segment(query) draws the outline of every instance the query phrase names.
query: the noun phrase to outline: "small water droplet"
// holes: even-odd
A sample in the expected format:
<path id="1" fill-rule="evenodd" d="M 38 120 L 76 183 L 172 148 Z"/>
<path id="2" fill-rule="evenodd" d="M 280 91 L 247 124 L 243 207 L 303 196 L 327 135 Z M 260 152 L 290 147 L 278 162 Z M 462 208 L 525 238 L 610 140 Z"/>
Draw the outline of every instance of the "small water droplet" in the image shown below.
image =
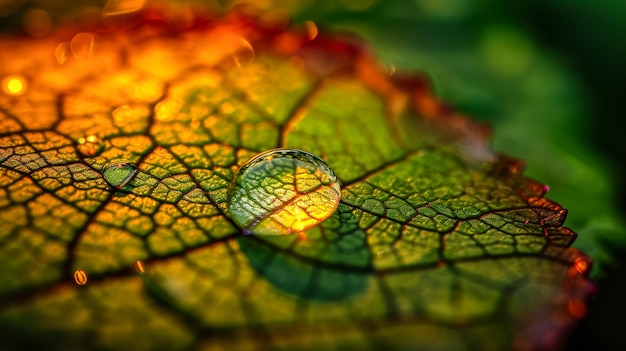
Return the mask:
<path id="1" fill-rule="evenodd" d="M 305 26 L 306 34 L 308 40 L 312 40 L 316 38 L 318 34 L 318 29 L 316 24 L 312 21 L 309 20 L 304 22 Z"/>
<path id="2" fill-rule="evenodd" d="M 63 64 L 68 61 L 69 53 L 71 51 L 69 43 L 65 42 L 63 42 L 58 45 L 55 50 L 55 59 L 56 57 L 58 64 Z"/>
<path id="3" fill-rule="evenodd" d="M 84 270 L 76 270 L 74 273 L 74 279 L 76 283 L 76 284 L 81 285 L 81 286 L 86 284 L 88 280 L 87 275 Z"/>
<path id="4" fill-rule="evenodd" d="M 255 56 L 255 51 L 253 47 L 247 40 L 243 38 L 239 38 L 237 45 L 237 50 L 233 57 L 234 62 L 237 67 L 241 69 L 244 66 L 248 65 L 254 60 Z"/>
<path id="5" fill-rule="evenodd" d="M 107 165 L 103 168 L 102 173 L 104 178 L 109 184 L 117 189 L 121 189 L 133 179 L 138 172 L 137 168 L 133 165 L 122 161 L 117 161 L 119 162 L 114 162 Z"/>
<path id="6" fill-rule="evenodd" d="M 89 136 L 79 138 L 77 142 L 77 147 L 78 152 L 84 156 L 89 157 L 95 156 L 99 154 L 103 151 L 104 147 L 104 143 L 101 139 L 94 135 L 87 135 Z"/>
<path id="7" fill-rule="evenodd" d="M 340 201 L 340 188 L 337 178 L 327 163 L 318 157 L 305 151 L 294 149 L 274 149 L 262 153 L 254 157 L 241 166 L 232 179 L 228 191 L 228 206 L 231 217 L 247 234 L 270 235 L 285 235 L 305 230 L 319 224 L 334 213 Z"/>
<path id="8" fill-rule="evenodd" d="M 95 35 L 92 33 L 83 32 L 78 34 L 71 40 L 70 44 L 70 48 L 74 56 L 78 59 L 83 60 L 89 58 L 93 53 L 95 45 L 96 39 Z"/>
<path id="9" fill-rule="evenodd" d="M 136 272 L 140 274 L 144 274 L 145 272 L 145 270 L 143 262 L 138 260 L 138 261 L 135 262 L 134 268 Z"/>

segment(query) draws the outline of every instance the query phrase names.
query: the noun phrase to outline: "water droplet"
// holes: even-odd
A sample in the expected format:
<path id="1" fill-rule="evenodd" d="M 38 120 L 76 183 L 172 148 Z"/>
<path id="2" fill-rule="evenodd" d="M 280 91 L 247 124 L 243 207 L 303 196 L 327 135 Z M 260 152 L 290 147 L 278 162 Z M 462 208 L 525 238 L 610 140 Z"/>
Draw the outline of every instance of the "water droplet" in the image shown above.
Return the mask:
<path id="1" fill-rule="evenodd" d="M 89 58 L 93 53 L 95 45 L 96 39 L 95 35 L 92 33 L 88 33 L 80 33 L 73 37 L 70 43 L 70 48 L 75 58 L 83 60 Z"/>
<path id="2" fill-rule="evenodd" d="M 318 30 L 317 26 L 315 22 L 308 20 L 310 21 L 305 21 L 305 25 L 306 35 L 308 40 L 312 40 L 316 38 L 318 34 Z"/>
<path id="3" fill-rule="evenodd" d="M 143 262 L 138 260 L 138 261 L 135 262 L 134 268 L 136 272 L 140 274 L 144 274 L 145 272 L 145 270 Z"/>
<path id="4" fill-rule="evenodd" d="M 254 60 L 255 56 L 255 52 L 252 46 L 247 40 L 243 38 L 239 38 L 239 39 L 236 45 L 237 49 L 233 57 L 234 62 L 237 67 L 241 69 L 244 66 L 248 65 Z"/>
<path id="5" fill-rule="evenodd" d="M 102 173 L 104 178 L 109 184 L 117 189 L 121 189 L 133 179 L 138 172 L 137 168 L 133 165 L 122 161 L 117 161 L 119 162 L 114 162 L 107 165 L 103 168 Z"/>
<path id="6" fill-rule="evenodd" d="M 232 218 L 247 234 L 270 235 L 286 235 L 310 228 L 320 223 L 334 213 L 340 201 L 340 187 L 336 177 L 326 162 L 311 153 L 295 149 L 274 149 L 262 153 L 249 160 L 235 173 L 228 190 L 228 207 Z"/>
<path id="7" fill-rule="evenodd" d="M 81 285 L 81 286 L 86 284 L 88 280 L 87 275 L 84 270 L 78 270 L 74 272 L 74 279 L 76 283 L 76 284 Z"/>
<path id="8" fill-rule="evenodd" d="M 51 31 L 52 27 L 52 23 L 49 14 L 45 11 L 41 9 L 30 9 L 25 12 L 24 18 L 24 28 L 27 33 L 32 36 L 38 37 L 42 37 L 47 35 Z"/>
<path id="9" fill-rule="evenodd" d="M 24 77 L 17 75 L 12 75 L 6 77 L 2 79 L 1 87 L 4 93 L 8 95 L 17 96 L 24 94 L 27 88 L 26 80 Z"/>
<path id="10" fill-rule="evenodd" d="M 77 147 L 78 152 L 84 156 L 89 157 L 95 156 L 99 154 L 103 151 L 104 147 L 104 142 L 94 135 L 88 135 L 90 136 L 78 138 L 77 144 L 78 143 Z"/>
<path id="11" fill-rule="evenodd" d="M 588 272 L 590 268 L 590 263 L 586 260 L 584 258 L 578 257 L 574 260 L 574 267 L 579 274 L 586 275 Z"/>
<path id="12" fill-rule="evenodd" d="M 55 59 L 56 57 L 58 64 L 63 64 L 68 61 L 69 53 L 71 51 L 69 43 L 65 42 L 63 42 L 58 45 L 55 50 Z"/>

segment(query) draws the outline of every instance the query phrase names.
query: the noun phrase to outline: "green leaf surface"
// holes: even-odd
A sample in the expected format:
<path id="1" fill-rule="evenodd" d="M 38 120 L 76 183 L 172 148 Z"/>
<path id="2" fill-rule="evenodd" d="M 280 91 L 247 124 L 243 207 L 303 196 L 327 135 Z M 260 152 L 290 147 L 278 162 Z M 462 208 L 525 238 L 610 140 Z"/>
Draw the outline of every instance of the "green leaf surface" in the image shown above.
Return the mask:
<path id="1" fill-rule="evenodd" d="M 223 20 L 197 21 L 183 29 L 153 16 L 128 29 L 61 32 L 45 39 L 2 38 L 0 62 L 3 92 L 0 96 L 0 265 L 0 334 L 9 348 L 42 347 L 49 349 L 322 349 L 510 349 L 549 348 L 557 345 L 576 320 L 583 316 L 591 285 L 586 278 L 591 260 L 571 247 L 576 234 L 562 226 L 567 210 L 544 197 L 546 187 L 519 174 L 520 163 L 488 150 L 485 129 L 435 99 L 427 82 L 421 77 L 387 77 L 359 43 L 346 39 L 261 25 L 236 16 Z M 322 158 L 331 166 L 342 186 L 340 207 L 327 221 L 302 233 L 277 237 L 247 236 L 231 221 L 227 203 L 229 183 L 239 166 L 258 153 L 277 147 L 301 148 Z M 126 169 L 105 172 L 105 166 L 120 162 L 138 167 L 130 180 Z M 86 273 L 87 283 L 79 286 L 73 278 L 77 269 Z"/>

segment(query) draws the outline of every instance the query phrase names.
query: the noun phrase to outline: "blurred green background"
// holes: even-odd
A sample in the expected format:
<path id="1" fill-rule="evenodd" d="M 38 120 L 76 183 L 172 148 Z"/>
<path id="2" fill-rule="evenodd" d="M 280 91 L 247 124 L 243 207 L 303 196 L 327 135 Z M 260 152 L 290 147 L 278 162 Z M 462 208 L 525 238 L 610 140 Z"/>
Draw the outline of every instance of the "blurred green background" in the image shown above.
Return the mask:
<path id="1" fill-rule="evenodd" d="M 263 13 L 284 10 L 297 24 L 311 19 L 323 30 L 338 32 L 355 32 L 369 43 L 382 65 L 396 68 L 396 74 L 423 70 L 431 77 L 438 95 L 458 110 L 493 126 L 493 149 L 527 161 L 527 175 L 551 186 L 547 196 L 570 210 L 566 224 L 579 234 L 575 246 L 590 254 L 595 260 L 593 275 L 600 289 L 598 297 L 590 302 L 590 314 L 573 334 L 568 349 L 609 349 L 626 344 L 626 333 L 622 333 L 623 317 L 626 313 L 626 276 L 624 267 L 626 252 L 626 233 L 624 229 L 626 148 L 622 143 L 622 132 L 626 124 L 623 110 L 626 54 L 626 0 L 332 0 L 324 1 L 302 0 L 219 1 L 197 0 L 175 2 L 184 8 L 192 3 L 224 10 L 242 6 Z M 53 25 L 61 25 L 86 16 L 96 18 L 108 1 L 0 0 L 0 32 L 25 32 L 25 20 L 34 9 L 45 9 Z"/>

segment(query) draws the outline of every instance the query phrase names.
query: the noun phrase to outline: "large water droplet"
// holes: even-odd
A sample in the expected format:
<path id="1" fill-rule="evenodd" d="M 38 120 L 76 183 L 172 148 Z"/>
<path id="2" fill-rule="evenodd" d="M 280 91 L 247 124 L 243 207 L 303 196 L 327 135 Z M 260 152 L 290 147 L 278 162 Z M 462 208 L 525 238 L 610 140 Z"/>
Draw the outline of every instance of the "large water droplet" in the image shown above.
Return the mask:
<path id="1" fill-rule="evenodd" d="M 336 177 L 328 164 L 318 157 L 305 151 L 293 149 L 274 149 L 262 153 L 249 160 L 235 173 L 228 190 L 228 207 L 232 218 L 247 234 L 270 235 L 284 235 L 308 229 L 320 223 L 334 213 L 340 201 L 340 187 Z"/>
<path id="2" fill-rule="evenodd" d="M 126 185 L 134 178 L 138 171 L 134 165 L 121 161 L 117 161 L 119 162 L 114 162 L 107 165 L 103 168 L 102 173 L 105 180 L 112 186 L 118 189 L 122 188 Z"/>
<path id="3" fill-rule="evenodd" d="M 93 135 L 89 135 L 78 139 L 77 144 L 77 151 L 84 156 L 89 157 L 95 156 L 99 154 L 103 151 L 104 147 L 104 143 L 97 136 Z"/>

